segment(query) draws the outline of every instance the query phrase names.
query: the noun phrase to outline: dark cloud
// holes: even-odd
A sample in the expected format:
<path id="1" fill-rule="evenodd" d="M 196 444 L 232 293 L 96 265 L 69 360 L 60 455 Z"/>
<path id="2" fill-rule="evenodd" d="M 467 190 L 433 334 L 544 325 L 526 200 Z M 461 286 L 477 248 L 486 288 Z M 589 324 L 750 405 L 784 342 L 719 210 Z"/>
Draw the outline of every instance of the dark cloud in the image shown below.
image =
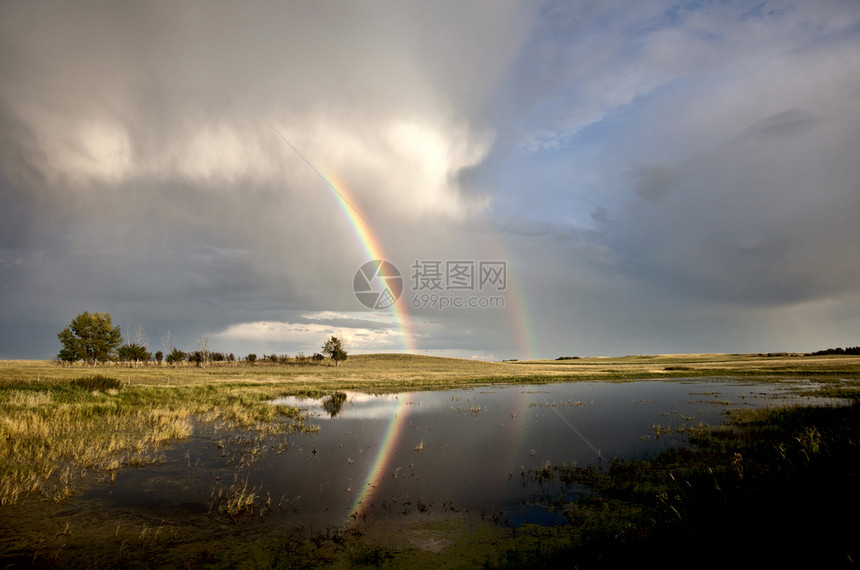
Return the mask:
<path id="1" fill-rule="evenodd" d="M 712 153 L 688 158 L 674 167 L 641 167 L 637 179 L 636 192 L 651 203 L 630 211 L 620 232 L 624 237 L 624 247 L 651 269 L 636 269 L 658 285 L 670 278 L 685 295 L 703 302 L 712 299 L 746 304 L 789 305 L 851 292 L 851 281 L 860 276 L 860 267 L 851 256 L 851 242 L 860 236 L 848 212 L 856 212 L 860 204 L 854 181 L 860 174 L 858 166 L 848 161 L 831 161 L 826 152 L 841 153 L 843 141 L 837 132 L 820 139 L 815 127 L 822 122 L 805 114 L 790 112 L 771 116 L 744 130 L 744 136 L 716 148 Z M 804 145 L 808 148 L 798 152 L 796 145 Z"/>
<path id="2" fill-rule="evenodd" d="M 202 334 L 245 350 L 312 351 L 318 342 L 301 336 L 341 331 L 358 347 L 402 348 L 397 324 L 374 313 L 364 315 L 351 290 L 353 272 L 372 255 L 386 256 L 406 273 L 416 259 L 507 260 L 512 282 L 503 311 L 428 311 L 408 307 L 418 348 L 448 354 L 522 358 L 534 354 L 744 349 L 721 338 L 828 343 L 850 328 L 859 303 L 852 286 L 860 274 L 853 252 L 858 204 L 858 17 L 854 5 L 837 1 L 753 11 L 735 4 L 677 6 L 620 2 L 464 4 L 186 3 L 178 5 L 98 3 L 4 3 L 0 9 L 0 308 L 0 355 L 50 356 L 56 351 L 55 332 L 82 310 L 109 310 L 123 327 L 143 326 L 154 342 L 169 329 L 176 343 L 191 349 Z M 789 337 L 781 323 L 818 321 L 818 330 Z"/>
<path id="3" fill-rule="evenodd" d="M 673 168 L 665 165 L 644 165 L 638 169 L 636 174 L 637 184 L 636 190 L 639 195 L 647 200 L 654 201 L 659 199 L 670 193 L 675 185 L 676 179 L 675 173 Z"/>
<path id="4" fill-rule="evenodd" d="M 783 138 L 802 135 L 822 122 L 821 118 L 812 113 L 798 109 L 788 109 L 766 118 L 745 130 L 742 136 L 767 140 L 777 138 Z"/>

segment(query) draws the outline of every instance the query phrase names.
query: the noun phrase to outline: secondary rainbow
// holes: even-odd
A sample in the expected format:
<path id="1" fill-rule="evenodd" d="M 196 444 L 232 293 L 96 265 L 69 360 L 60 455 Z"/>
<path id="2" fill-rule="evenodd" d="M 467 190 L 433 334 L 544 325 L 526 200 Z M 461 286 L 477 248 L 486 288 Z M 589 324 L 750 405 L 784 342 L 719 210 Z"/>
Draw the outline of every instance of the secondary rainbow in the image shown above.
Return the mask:
<path id="1" fill-rule="evenodd" d="M 537 343 L 535 331 L 530 320 L 527 300 L 523 289 L 520 285 L 517 268 L 508 263 L 506 267 L 506 302 L 506 310 L 509 321 L 509 326 L 515 337 L 516 359 L 532 359 L 537 357 Z M 490 243 L 490 248 L 494 259 L 510 260 L 509 248 L 505 247 L 501 236 L 495 236 Z"/>

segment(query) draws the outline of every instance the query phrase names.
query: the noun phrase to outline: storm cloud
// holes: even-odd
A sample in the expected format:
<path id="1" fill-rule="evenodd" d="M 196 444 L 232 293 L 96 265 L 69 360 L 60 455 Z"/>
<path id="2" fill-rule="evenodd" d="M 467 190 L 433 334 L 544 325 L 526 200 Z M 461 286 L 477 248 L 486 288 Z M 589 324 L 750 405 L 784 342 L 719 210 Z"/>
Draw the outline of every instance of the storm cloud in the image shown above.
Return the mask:
<path id="1" fill-rule="evenodd" d="M 59 350 L 55 334 L 80 311 L 107 310 L 124 329 L 143 326 L 155 349 L 164 335 L 188 350 L 204 335 L 225 352 L 314 353 L 328 333 L 342 335 L 353 353 L 404 350 L 406 334 L 422 353 L 498 359 L 643 352 L 807 350 L 854 343 L 860 313 L 857 215 L 860 211 L 860 15 L 853 1 L 705 3 L 683 6 L 668 2 L 286 3 L 3 3 L 0 11 L 0 357 L 51 357 Z M 410 285 L 415 261 L 506 261 L 509 285 L 502 291 L 473 290 L 472 297 L 498 294 L 504 306 L 452 309 L 427 306 Z M 369 241 L 402 271 L 406 288 L 396 311 L 366 311 L 352 292 L 353 274 L 370 256 Z M 365 222 L 363 240 L 350 217 Z"/>

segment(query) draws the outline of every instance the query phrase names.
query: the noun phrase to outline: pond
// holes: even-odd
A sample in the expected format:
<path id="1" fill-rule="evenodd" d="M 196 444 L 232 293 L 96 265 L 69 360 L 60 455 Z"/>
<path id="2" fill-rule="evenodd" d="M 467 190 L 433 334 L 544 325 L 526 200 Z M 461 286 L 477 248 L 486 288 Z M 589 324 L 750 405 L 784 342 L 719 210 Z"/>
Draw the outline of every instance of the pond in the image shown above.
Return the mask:
<path id="1" fill-rule="evenodd" d="M 690 426 L 724 422 L 727 410 L 748 407 L 757 408 L 813 399 L 794 395 L 795 384 L 735 382 L 716 378 L 666 381 L 584 382 L 543 385 L 482 387 L 465 390 L 374 395 L 346 391 L 322 399 L 283 398 L 274 403 L 298 406 L 308 413 L 318 432 L 292 434 L 278 441 L 213 431 L 211 427 L 199 426 L 194 436 L 167 451 L 162 465 L 120 472 L 111 486 L 94 486 L 85 495 L 107 507 L 206 513 L 232 496 L 255 493 L 258 505 L 266 503 L 268 524 L 317 529 L 388 517 L 419 516 L 457 512 L 515 526 L 526 522 L 551 525 L 565 522 L 544 506 L 547 494 L 576 494 L 576 489 L 553 488 L 538 482 L 532 474 L 546 464 L 603 465 L 611 459 L 653 455 L 670 445 L 685 445 Z"/>

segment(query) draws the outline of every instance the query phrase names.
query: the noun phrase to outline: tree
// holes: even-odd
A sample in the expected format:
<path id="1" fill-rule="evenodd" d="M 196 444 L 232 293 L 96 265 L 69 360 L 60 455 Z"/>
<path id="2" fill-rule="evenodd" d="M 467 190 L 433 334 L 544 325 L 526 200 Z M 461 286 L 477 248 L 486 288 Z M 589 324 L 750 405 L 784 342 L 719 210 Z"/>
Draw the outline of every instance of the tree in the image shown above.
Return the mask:
<path id="1" fill-rule="evenodd" d="M 161 365 L 164 356 L 162 351 L 158 350 L 155 354 L 155 358 L 159 366 Z"/>
<path id="2" fill-rule="evenodd" d="M 249 364 L 249 365 L 253 366 L 257 359 L 257 355 L 255 353 L 251 353 L 247 355 L 246 360 Z"/>
<path id="3" fill-rule="evenodd" d="M 174 347 L 171 351 L 167 356 L 165 360 L 166 360 L 167 364 L 172 365 L 184 361 L 187 355 L 180 349 Z"/>
<path id="4" fill-rule="evenodd" d="M 90 313 L 86 311 L 76 316 L 57 336 L 63 346 L 58 356 L 60 360 L 67 362 L 75 362 L 83 359 L 87 364 L 94 366 L 99 362 L 109 361 L 122 341 L 120 327 L 113 327 L 111 317 L 108 313 Z"/>
<path id="5" fill-rule="evenodd" d="M 170 331 L 168 330 L 165 336 L 166 337 L 162 337 L 161 342 L 164 354 L 168 355 L 172 353 L 176 348 L 172 341 Z"/>
<path id="6" fill-rule="evenodd" d="M 208 348 L 209 339 L 207 335 L 198 340 L 198 350 L 194 353 L 195 357 L 195 361 L 198 367 L 205 368 L 208 362 L 210 361 L 211 353 Z"/>
<path id="7" fill-rule="evenodd" d="M 126 343 L 119 348 L 117 353 L 118 359 L 122 362 L 127 362 L 136 367 L 139 362 L 145 362 L 151 360 L 152 356 L 145 346 L 142 346 L 138 344 L 130 344 Z"/>
<path id="8" fill-rule="evenodd" d="M 139 326 L 130 333 L 126 335 L 126 343 L 118 349 L 118 359 L 122 362 L 129 362 L 134 368 L 141 362 L 146 362 L 152 359 L 152 355 L 148 348 L 149 342 L 142 328 Z"/>
<path id="9" fill-rule="evenodd" d="M 342 361 L 347 360 L 347 352 L 343 349 L 341 340 L 334 336 L 332 336 L 322 345 L 322 353 L 331 357 L 334 362 L 336 367 Z"/>

